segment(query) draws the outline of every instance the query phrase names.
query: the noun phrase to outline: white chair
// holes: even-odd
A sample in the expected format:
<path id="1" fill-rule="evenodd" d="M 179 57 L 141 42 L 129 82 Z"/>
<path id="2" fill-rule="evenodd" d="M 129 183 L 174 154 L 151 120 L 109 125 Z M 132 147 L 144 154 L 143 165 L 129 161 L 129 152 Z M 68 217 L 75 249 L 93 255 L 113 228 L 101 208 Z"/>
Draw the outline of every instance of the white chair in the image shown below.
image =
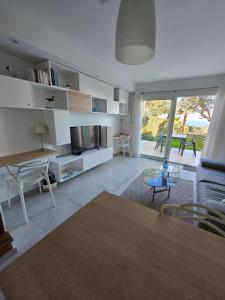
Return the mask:
<path id="1" fill-rule="evenodd" d="M 169 215 L 165 213 L 165 209 L 170 209 L 171 213 L 171 216 L 182 220 L 192 220 L 204 224 L 212 229 L 218 233 L 222 236 L 225 237 L 225 232 L 219 227 L 213 222 L 215 222 L 219 224 L 225 225 L 225 215 L 221 213 L 221 212 L 214 208 L 208 207 L 204 205 L 200 204 L 188 203 L 183 203 L 185 204 L 177 205 L 169 204 L 165 204 L 160 207 L 160 214 L 163 215 Z M 181 212 L 189 213 L 184 215 L 179 215 L 180 211 Z M 208 214 L 211 213 L 213 214 Z"/>
<path id="2" fill-rule="evenodd" d="M 121 150 L 122 150 L 124 158 L 125 160 L 126 155 L 126 151 L 127 149 L 130 157 L 130 140 L 131 136 L 121 136 L 117 138 L 116 142 L 118 143 L 116 145 L 117 149 L 118 156 Z"/>
<path id="3" fill-rule="evenodd" d="M 15 165 L 7 166 L 7 169 L 12 178 L 6 178 L 8 189 L 8 203 L 9 207 L 11 206 L 10 199 L 10 194 L 9 190 L 10 186 L 10 183 L 14 183 L 18 186 L 19 190 L 19 193 L 21 201 L 25 222 L 28 223 L 27 211 L 26 209 L 24 197 L 24 190 L 26 187 L 30 187 L 35 185 L 38 184 L 39 186 L 40 193 L 42 193 L 41 184 L 41 180 L 46 180 L 51 196 L 53 204 L 53 207 L 55 207 L 55 201 L 48 175 L 49 161 L 50 160 L 43 160 L 41 161 L 36 161 L 24 164 L 25 165 Z M 3 222 L 5 222 L 4 217 L 3 215 Z"/>

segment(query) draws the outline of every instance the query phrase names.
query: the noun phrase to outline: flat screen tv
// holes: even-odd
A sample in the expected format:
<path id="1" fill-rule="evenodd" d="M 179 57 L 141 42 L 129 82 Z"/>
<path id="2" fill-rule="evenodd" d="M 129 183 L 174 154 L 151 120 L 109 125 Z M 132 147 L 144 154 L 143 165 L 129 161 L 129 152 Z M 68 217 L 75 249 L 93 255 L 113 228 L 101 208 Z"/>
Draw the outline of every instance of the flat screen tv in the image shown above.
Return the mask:
<path id="1" fill-rule="evenodd" d="M 90 149 L 99 148 L 100 144 L 99 133 L 99 126 L 79 126 L 77 127 L 70 127 L 71 141 L 72 150 L 72 154 L 76 155 L 80 155 L 83 152 Z"/>

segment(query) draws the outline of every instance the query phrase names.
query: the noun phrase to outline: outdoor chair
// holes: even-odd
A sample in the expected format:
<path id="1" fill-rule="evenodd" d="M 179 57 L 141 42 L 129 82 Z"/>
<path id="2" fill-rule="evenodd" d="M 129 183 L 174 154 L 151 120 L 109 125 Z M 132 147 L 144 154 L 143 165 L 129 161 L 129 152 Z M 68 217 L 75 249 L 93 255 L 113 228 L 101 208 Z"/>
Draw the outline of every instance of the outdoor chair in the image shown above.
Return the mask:
<path id="1" fill-rule="evenodd" d="M 155 152 L 160 145 L 160 152 L 162 152 L 162 150 L 164 139 L 164 134 L 161 132 L 157 139 L 156 145 L 155 146 L 154 150 Z"/>
<path id="2" fill-rule="evenodd" d="M 180 150 L 179 148 L 179 153 L 181 149 L 181 156 L 183 155 L 184 151 L 187 146 L 192 146 L 193 152 L 196 158 L 196 143 L 194 138 L 193 138 L 189 141 L 182 141 L 181 148 Z"/>

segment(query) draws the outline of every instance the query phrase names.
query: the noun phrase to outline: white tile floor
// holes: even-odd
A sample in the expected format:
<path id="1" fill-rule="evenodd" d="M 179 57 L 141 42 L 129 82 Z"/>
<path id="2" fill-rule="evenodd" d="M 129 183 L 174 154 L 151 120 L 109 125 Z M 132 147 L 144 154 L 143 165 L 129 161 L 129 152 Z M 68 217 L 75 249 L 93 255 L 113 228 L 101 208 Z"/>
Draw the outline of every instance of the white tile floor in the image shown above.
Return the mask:
<path id="1" fill-rule="evenodd" d="M 3 208 L 8 228 L 14 240 L 14 244 L 17 248 L 19 255 L 24 252 L 72 215 L 97 195 L 103 191 L 107 191 L 115 194 L 120 195 L 141 172 L 146 168 L 160 166 L 160 162 L 144 158 L 128 158 L 125 160 L 121 157 L 115 157 L 110 161 L 103 164 L 82 174 L 77 177 L 66 182 L 58 186 L 54 193 L 56 204 L 56 208 L 52 208 L 51 196 L 47 193 L 40 194 L 37 192 L 25 198 L 29 220 L 29 224 L 24 224 L 24 220 L 20 202 L 17 198 L 12 203 L 12 208 L 8 209 L 6 205 Z M 195 173 L 182 170 L 181 173 L 182 178 L 195 181 Z M 0 268 L 2 268 L 11 261 L 9 260 L 4 264 Z"/>

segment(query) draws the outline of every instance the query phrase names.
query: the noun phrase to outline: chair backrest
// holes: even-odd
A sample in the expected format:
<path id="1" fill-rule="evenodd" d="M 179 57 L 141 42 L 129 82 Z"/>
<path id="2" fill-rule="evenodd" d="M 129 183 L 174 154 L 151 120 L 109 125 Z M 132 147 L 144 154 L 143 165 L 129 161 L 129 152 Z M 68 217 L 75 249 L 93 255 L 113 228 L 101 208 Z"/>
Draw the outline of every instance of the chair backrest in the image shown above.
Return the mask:
<path id="1" fill-rule="evenodd" d="M 192 220 L 206 225 L 218 233 L 222 236 L 225 237 L 225 232 L 219 227 L 214 223 L 225 225 L 225 215 L 221 213 L 221 212 L 214 208 L 208 207 L 204 205 L 200 204 L 188 203 L 183 203 L 185 204 L 177 205 L 169 204 L 165 204 L 160 207 L 160 214 L 162 215 L 166 215 L 165 210 L 169 208 L 172 212 L 171 216 L 179 219 L 188 220 Z M 184 215 L 179 215 L 180 211 L 181 212 L 189 213 Z"/>
<path id="2" fill-rule="evenodd" d="M 7 166 L 7 169 L 8 171 L 14 179 L 18 182 L 21 175 L 25 175 L 35 171 L 40 173 L 43 177 L 44 176 L 48 174 L 49 163 L 49 159 L 45 160 L 39 160 L 31 162 L 21 165 L 13 165 Z"/>

